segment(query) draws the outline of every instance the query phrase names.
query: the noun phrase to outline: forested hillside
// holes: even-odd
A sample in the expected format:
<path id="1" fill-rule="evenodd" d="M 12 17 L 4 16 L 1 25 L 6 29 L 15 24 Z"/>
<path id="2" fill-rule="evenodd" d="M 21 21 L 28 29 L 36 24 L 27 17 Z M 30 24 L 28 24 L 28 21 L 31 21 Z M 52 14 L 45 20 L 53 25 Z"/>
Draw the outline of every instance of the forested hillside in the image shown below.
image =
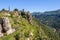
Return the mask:
<path id="1" fill-rule="evenodd" d="M 40 11 L 39 13 L 37 12 L 31 14 L 42 23 L 48 26 L 56 29 L 58 34 L 60 35 L 60 9 L 58 10 L 52 11 L 48 11 L 41 13 Z"/>
<path id="2" fill-rule="evenodd" d="M 60 10 L 56 10 L 54 11 L 47 11 L 42 13 L 40 12 L 41 13 L 35 12 L 37 13 L 33 13 L 31 14 L 41 22 L 46 25 L 50 26 L 57 29 L 57 30 L 60 29 Z"/>

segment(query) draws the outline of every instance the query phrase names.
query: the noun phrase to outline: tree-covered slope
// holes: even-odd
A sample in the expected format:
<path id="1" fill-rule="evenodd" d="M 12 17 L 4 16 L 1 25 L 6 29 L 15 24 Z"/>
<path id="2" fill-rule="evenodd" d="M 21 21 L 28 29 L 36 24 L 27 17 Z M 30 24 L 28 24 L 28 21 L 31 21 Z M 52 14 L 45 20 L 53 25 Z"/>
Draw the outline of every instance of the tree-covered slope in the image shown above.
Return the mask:
<path id="1" fill-rule="evenodd" d="M 60 10 L 57 10 L 53 11 L 49 11 L 41 13 L 32 13 L 32 15 L 36 18 L 42 23 L 46 25 L 50 26 L 58 30 L 60 29 Z M 37 14 L 38 14 L 38 15 L 37 16 Z"/>

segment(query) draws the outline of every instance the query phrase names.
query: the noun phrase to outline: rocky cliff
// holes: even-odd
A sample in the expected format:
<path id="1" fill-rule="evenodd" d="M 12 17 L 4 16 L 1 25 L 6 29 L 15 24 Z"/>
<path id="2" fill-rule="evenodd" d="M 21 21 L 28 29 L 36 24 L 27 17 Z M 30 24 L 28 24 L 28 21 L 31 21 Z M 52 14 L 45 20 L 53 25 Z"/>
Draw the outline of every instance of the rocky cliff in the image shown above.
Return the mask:
<path id="1" fill-rule="evenodd" d="M 9 15 L 7 15 L 5 13 L 0 13 L 0 18 L 2 19 L 0 20 L 0 34 L 2 34 L 0 35 L 0 40 L 60 40 L 60 38 L 59 35 L 56 33 L 55 29 L 47 26 L 43 24 L 38 22 L 39 21 L 32 17 L 32 15 L 30 14 L 30 12 L 26 12 L 23 10 L 23 11 L 17 11 L 19 13 L 11 12 L 9 13 Z M 17 14 L 17 16 L 15 14 Z M 16 10 L 15 11 L 16 11 Z M 8 14 L 8 13 L 7 13 Z M 14 13 L 15 13 L 15 14 Z"/>

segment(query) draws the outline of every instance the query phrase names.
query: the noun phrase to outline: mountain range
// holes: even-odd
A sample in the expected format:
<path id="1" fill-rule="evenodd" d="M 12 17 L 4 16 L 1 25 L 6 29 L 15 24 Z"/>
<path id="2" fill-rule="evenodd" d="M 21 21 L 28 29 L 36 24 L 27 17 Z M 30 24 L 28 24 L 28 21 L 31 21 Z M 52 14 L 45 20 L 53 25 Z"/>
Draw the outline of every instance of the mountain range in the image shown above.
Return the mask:
<path id="1" fill-rule="evenodd" d="M 42 13 L 40 12 L 34 12 L 32 13 L 33 17 L 34 17 L 39 20 L 39 22 L 43 23 L 43 24 L 56 29 L 56 30 L 60 32 L 60 8 L 59 10 L 51 11 L 47 11 Z"/>

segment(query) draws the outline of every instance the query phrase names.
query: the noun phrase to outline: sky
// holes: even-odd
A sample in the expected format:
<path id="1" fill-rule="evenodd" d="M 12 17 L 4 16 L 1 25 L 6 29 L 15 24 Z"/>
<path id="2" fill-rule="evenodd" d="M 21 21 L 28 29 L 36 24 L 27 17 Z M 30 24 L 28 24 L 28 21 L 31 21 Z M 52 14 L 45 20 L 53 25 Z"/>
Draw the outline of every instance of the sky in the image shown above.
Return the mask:
<path id="1" fill-rule="evenodd" d="M 12 10 L 16 8 L 20 10 L 25 9 L 26 11 L 35 12 L 41 12 L 54 10 L 60 9 L 60 0 L 0 0 L 0 10 L 4 8 L 8 10 L 9 5 L 10 6 L 10 10 Z"/>

